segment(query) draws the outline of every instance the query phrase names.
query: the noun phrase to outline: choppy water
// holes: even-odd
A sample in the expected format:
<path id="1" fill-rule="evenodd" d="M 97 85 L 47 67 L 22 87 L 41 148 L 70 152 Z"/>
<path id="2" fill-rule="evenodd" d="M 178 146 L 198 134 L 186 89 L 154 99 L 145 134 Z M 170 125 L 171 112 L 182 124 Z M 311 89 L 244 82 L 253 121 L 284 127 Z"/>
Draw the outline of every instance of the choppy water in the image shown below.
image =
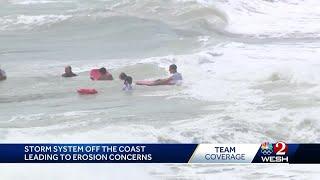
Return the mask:
<path id="1" fill-rule="evenodd" d="M 320 2 L 316 0 L 186 0 L 151 1 L 147 0 L 0 0 L 0 66 L 8 73 L 8 80 L 0 83 L 0 142 L 144 142 L 167 143 L 173 142 L 190 143 L 260 143 L 266 140 L 271 141 L 283 140 L 287 142 L 320 142 L 319 124 L 320 104 L 320 60 Z M 269 166 L 201 165 L 194 166 L 172 165 L 143 166 L 75 165 L 63 165 L 78 174 L 72 178 L 84 178 L 94 173 L 104 176 L 120 175 L 116 169 L 121 168 L 138 173 L 137 177 L 147 179 L 151 177 L 171 179 L 210 179 L 214 177 L 229 177 L 228 174 L 243 174 L 232 177 L 243 179 L 269 178 L 316 179 L 319 175 L 318 166 Z M 88 72 L 91 68 L 105 66 L 117 77 L 122 70 L 133 76 L 134 80 L 157 78 L 167 76 L 167 66 L 176 62 L 185 80 L 183 86 L 171 87 L 136 87 L 133 93 L 128 94 L 121 91 L 121 82 L 117 80 L 113 82 L 91 82 L 88 77 Z M 26 167 L 26 166 L 2 166 L 1 173 L 8 178 L 17 178 L 28 171 L 30 179 L 39 178 L 44 174 L 52 178 L 65 176 L 68 172 L 51 165 Z M 101 92 L 97 95 L 85 97 L 76 95 L 75 90 L 80 87 L 95 87 Z M 71 65 L 80 76 L 70 79 L 60 78 L 64 65 Z M 59 173 L 52 176 L 51 169 Z M 112 173 L 104 172 L 108 168 Z M 22 173 L 10 173 L 14 170 Z M 37 172 L 40 167 L 41 173 Z"/>

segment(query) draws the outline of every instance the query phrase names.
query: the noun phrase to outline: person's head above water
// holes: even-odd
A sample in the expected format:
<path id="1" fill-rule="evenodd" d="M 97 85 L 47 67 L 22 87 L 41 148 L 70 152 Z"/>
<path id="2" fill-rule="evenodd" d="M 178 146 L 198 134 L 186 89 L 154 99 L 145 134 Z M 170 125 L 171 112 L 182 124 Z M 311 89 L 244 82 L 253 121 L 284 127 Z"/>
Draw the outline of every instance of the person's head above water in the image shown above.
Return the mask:
<path id="1" fill-rule="evenodd" d="M 123 72 L 119 75 L 119 79 L 124 80 L 126 79 L 127 75 Z"/>
<path id="2" fill-rule="evenodd" d="M 108 72 L 106 68 L 105 67 L 101 67 L 103 68 L 98 69 L 99 75 L 97 76 L 99 76 L 97 80 L 113 80 L 112 74 Z"/>
<path id="3" fill-rule="evenodd" d="M 5 80 L 7 78 L 6 75 L 5 71 L 3 71 L 0 67 L 0 81 Z"/>
<path id="4" fill-rule="evenodd" d="M 133 82 L 132 77 L 128 76 L 127 76 L 123 71 L 119 76 L 120 79 L 125 81 L 126 83 L 131 84 L 132 84 L 132 80 Z"/>
<path id="5" fill-rule="evenodd" d="M 66 66 L 65 69 L 65 73 L 61 75 L 64 77 L 71 77 L 78 76 L 76 74 L 72 72 L 72 67 L 70 66 Z"/>
<path id="6" fill-rule="evenodd" d="M 169 71 L 172 75 L 173 74 L 177 72 L 177 66 L 175 64 L 171 64 L 169 67 Z"/>
<path id="7" fill-rule="evenodd" d="M 103 67 L 99 69 L 99 72 L 102 74 L 106 74 L 107 72 L 106 68 L 104 67 Z"/>
<path id="8" fill-rule="evenodd" d="M 72 72 L 72 67 L 70 66 L 66 66 L 65 69 L 65 73 L 67 74 L 71 74 Z"/>

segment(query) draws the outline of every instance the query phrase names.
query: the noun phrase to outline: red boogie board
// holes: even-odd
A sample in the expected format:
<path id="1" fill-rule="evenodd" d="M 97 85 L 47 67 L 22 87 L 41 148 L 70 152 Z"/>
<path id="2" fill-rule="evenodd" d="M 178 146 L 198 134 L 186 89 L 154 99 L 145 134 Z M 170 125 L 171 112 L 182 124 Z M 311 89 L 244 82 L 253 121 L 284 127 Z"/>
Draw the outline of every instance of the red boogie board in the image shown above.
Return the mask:
<path id="1" fill-rule="evenodd" d="M 98 93 L 96 89 L 82 88 L 83 89 L 78 89 L 77 92 L 82 95 L 83 95 L 97 94 Z"/>
<path id="2" fill-rule="evenodd" d="M 92 69 L 90 72 L 90 78 L 93 80 L 99 80 L 99 79 L 101 75 L 99 71 L 99 69 Z"/>

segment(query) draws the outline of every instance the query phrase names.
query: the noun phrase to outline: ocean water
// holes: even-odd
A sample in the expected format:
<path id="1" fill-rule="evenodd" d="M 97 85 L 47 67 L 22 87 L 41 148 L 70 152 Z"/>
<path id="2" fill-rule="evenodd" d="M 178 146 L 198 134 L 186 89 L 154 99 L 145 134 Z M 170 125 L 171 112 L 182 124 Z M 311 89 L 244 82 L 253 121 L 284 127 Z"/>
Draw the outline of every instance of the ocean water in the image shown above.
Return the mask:
<path id="1" fill-rule="evenodd" d="M 161 1 L 141 0 L 0 0 L 0 67 L 7 72 L 8 80 L 0 83 L 0 143 L 20 142 L 94 143 L 99 142 L 168 143 L 257 143 L 282 140 L 290 143 L 320 143 L 320 125 L 319 121 L 320 107 L 320 1 L 316 0 L 165 0 Z M 216 178 L 239 179 L 319 179 L 319 166 L 285 165 L 112 165 L 105 164 L 53 165 L 35 165 L 0 165 L 1 179 L 41 179 L 45 176 L 49 179 L 64 178 L 68 175 L 72 179 L 89 179 L 94 173 L 97 179 L 115 178 L 148 179 L 211 179 Z M 178 71 L 182 73 L 184 80 L 182 86 L 146 87 L 134 86 L 134 91 L 130 93 L 121 92 L 122 82 L 116 78 L 122 72 L 126 72 L 135 80 L 160 78 L 168 76 L 168 65 L 174 63 L 178 65 Z M 117 80 L 111 82 L 94 82 L 88 79 L 89 69 L 106 66 Z M 93 96 L 79 96 L 75 90 L 82 87 L 95 87 L 100 93 Z M 66 65 L 71 65 L 79 76 L 71 79 L 60 78 Z"/>

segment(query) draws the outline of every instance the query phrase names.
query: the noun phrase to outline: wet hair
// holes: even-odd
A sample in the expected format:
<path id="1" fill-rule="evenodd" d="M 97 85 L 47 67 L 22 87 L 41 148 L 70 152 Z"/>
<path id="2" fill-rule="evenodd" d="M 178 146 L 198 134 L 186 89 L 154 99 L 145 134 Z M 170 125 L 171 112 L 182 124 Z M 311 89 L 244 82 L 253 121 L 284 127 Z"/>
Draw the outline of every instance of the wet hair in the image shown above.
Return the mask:
<path id="1" fill-rule="evenodd" d="M 131 85 L 133 80 L 132 78 L 133 77 L 127 76 L 125 80 L 127 83 Z"/>
<path id="2" fill-rule="evenodd" d="M 119 77 L 120 79 L 125 81 L 125 83 L 132 84 L 132 80 L 133 81 L 132 77 L 128 76 L 123 72 L 119 75 Z"/>
<path id="3" fill-rule="evenodd" d="M 99 69 L 99 72 L 102 74 L 106 74 L 107 72 L 106 68 L 103 67 Z"/>
<path id="4" fill-rule="evenodd" d="M 72 67 L 71 66 L 67 66 L 66 65 L 65 70 L 70 69 L 68 70 L 72 71 Z"/>
<path id="5" fill-rule="evenodd" d="M 177 70 L 177 66 L 175 64 L 171 64 L 169 67 L 170 69 L 174 69 L 176 71 Z"/>
<path id="6" fill-rule="evenodd" d="M 119 78 L 122 80 L 124 80 L 128 77 L 127 76 L 123 71 L 119 76 Z"/>

